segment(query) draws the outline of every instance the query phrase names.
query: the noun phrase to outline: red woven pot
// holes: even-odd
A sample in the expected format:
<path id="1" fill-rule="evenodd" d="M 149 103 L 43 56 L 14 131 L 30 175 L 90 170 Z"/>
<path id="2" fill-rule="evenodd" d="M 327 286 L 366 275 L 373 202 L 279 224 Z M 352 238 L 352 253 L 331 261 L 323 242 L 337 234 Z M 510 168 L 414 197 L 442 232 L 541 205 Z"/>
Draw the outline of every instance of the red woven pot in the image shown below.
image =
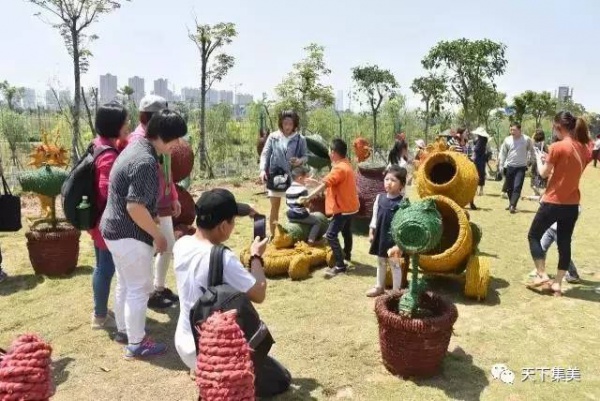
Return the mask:
<path id="1" fill-rule="evenodd" d="M 384 183 L 384 176 L 385 166 L 380 167 L 364 168 L 359 165 L 356 177 L 360 204 L 360 208 L 356 217 L 360 217 L 371 218 L 374 204 L 377 194 L 385 192 Z"/>
<path id="2" fill-rule="evenodd" d="M 190 144 L 186 141 L 181 140 L 174 148 L 171 155 L 171 170 L 173 181 L 177 182 L 181 181 L 190 175 L 193 168 L 194 160 L 194 155 Z"/>
<path id="3" fill-rule="evenodd" d="M 393 374 L 405 378 L 413 377 L 418 378 L 424 378 L 434 376 L 439 372 L 444 357 L 447 351 L 452 332 L 453 325 L 457 319 L 458 312 L 455 306 L 440 296 L 428 291 L 422 295 L 421 303 L 433 312 L 435 316 L 417 319 L 411 319 L 403 317 L 398 314 L 398 302 L 401 295 L 397 293 L 380 296 L 375 302 L 375 311 L 379 326 L 380 347 L 384 366 Z"/>
<path id="4" fill-rule="evenodd" d="M 61 276 L 69 274 L 73 272 L 77 266 L 79 253 L 79 247 L 80 231 L 70 226 L 59 226 L 56 230 L 52 231 L 48 230 L 38 230 L 26 232 L 27 246 L 31 263 L 36 274 L 40 274 L 48 276 Z"/>
<path id="5" fill-rule="evenodd" d="M 181 214 L 177 218 L 173 218 L 173 226 L 184 225 L 189 226 L 193 224 L 195 220 L 195 204 L 193 199 L 191 195 L 183 188 L 177 185 L 176 187 L 178 195 L 178 199 L 181 205 Z"/>

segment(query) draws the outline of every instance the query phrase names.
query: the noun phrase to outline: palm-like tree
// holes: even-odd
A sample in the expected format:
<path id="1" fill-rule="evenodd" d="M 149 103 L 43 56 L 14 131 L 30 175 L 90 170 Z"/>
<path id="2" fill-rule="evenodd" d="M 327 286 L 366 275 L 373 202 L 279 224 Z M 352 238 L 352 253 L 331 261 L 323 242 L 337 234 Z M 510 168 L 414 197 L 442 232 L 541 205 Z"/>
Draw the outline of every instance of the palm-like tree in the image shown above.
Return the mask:
<path id="1" fill-rule="evenodd" d="M 0 90 L 7 102 L 10 110 L 14 110 L 14 101 L 21 97 L 24 92 L 24 88 L 10 85 L 8 81 L 5 80 L 4 82 L 0 82 Z"/>
<path id="2" fill-rule="evenodd" d="M 135 106 L 135 102 L 133 98 L 134 90 L 131 86 L 127 85 L 119 89 L 118 93 L 122 96 L 123 96 L 125 101 L 130 104 L 133 103 Z"/>

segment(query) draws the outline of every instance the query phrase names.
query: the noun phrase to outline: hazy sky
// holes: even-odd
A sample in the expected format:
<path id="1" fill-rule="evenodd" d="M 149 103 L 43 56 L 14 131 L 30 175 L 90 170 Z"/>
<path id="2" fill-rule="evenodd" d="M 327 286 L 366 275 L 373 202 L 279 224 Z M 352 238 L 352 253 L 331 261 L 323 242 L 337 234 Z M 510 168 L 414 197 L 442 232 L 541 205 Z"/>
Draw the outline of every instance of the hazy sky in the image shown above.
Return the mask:
<path id="1" fill-rule="evenodd" d="M 229 21 L 236 23 L 239 35 L 228 50 L 236 57 L 236 66 L 218 88 L 232 90 L 235 83 L 243 83 L 237 91 L 251 93 L 258 97 L 263 92 L 270 93 L 303 54 L 302 48 L 312 41 L 326 46 L 326 62 L 333 72 L 328 81 L 335 89 L 347 92 L 351 85 L 350 68 L 363 63 L 375 63 L 392 70 L 400 83 L 402 92 L 408 95 L 411 81 L 423 73 L 420 60 L 436 42 L 464 37 L 472 39 L 487 38 L 504 42 L 508 47 L 508 68 L 498 87 L 512 96 L 528 89 L 553 91 L 560 85 L 574 86 L 574 100 L 593 110 L 600 111 L 600 76 L 597 72 L 600 61 L 597 41 L 600 36 L 600 0 L 502 0 L 444 0 L 347 0 L 343 1 L 225 0 L 132 0 L 115 13 L 103 17 L 92 29 L 100 38 L 91 46 L 94 54 L 89 71 L 83 78 L 84 86 L 99 85 L 99 75 L 109 72 L 119 77 L 119 88 L 127 83 L 127 78 L 136 75 L 145 77 L 148 92 L 154 79 L 165 76 L 178 92 L 184 86 L 199 86 L 199 66 L 196 47 L 187 37 L 188 28 L 193 26 L 194 16 L 206 23 Z M 0 26 L 0 80 L 6 79 L 14 84 L 44 90 L 50 82 L 59 81 L 63 87 L 72 87 L 72 65 L 59 34 L 32 14 L 38 9 L 25 0 L 2 0 L 2 22 Z"/>

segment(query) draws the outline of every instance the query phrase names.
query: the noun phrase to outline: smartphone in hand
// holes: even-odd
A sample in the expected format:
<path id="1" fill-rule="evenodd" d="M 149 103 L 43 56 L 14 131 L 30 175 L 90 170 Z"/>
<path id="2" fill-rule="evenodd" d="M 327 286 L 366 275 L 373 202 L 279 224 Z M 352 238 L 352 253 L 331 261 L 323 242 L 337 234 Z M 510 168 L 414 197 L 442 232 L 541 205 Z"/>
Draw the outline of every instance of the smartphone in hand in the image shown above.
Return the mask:
<path id="1" fill-rule="evenodd" d="M 266 236 L 266 216 L 258 214 L 254 214 L 254 233 L 253 238 L 259 237 L 261 241 L 262 240 L 267 237 Z"/>

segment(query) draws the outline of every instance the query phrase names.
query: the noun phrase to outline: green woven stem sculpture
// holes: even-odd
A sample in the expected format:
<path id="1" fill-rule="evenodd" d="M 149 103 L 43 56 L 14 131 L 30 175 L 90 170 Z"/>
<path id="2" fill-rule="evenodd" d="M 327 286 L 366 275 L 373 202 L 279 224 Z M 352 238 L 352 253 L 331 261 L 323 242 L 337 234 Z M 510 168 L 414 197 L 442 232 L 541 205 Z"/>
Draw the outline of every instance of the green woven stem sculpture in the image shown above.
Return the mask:
<path id="1" fill-rule="evenodd" d="M 440 241 L 442 234 L 442 218 L 436 207 L 435 203 L 431 198 L 412 204 L 407 200 L 402 203 L 392 222 L 391 230 L 394 241 L 399 248 L 411 255 L 412 275 L 409 291 L 400 299 L 398 311 L 412 318 L 419 310 L 419 299 L 425 288 L 425 283 L 418 275 L 418 266 L 419 254 L 434 249 Z"/>
<path id="2" fill-rule="evenodd" d="M 56 198 L 61 192 L 62 185 L 68 176 L 68 172 L 62 169 L 45 165 L 33 171 L 29 171 L 24 173 L 19 176 L 19 181 L 24 192 L 31 192 L 51 198 L 49 224 L 55 229 L 57 226 L 58 221 L 56 217 L 56 208 L 55 204 Z M 47 220 L 43 219 L 35 223 L 34 226 Z"/>

